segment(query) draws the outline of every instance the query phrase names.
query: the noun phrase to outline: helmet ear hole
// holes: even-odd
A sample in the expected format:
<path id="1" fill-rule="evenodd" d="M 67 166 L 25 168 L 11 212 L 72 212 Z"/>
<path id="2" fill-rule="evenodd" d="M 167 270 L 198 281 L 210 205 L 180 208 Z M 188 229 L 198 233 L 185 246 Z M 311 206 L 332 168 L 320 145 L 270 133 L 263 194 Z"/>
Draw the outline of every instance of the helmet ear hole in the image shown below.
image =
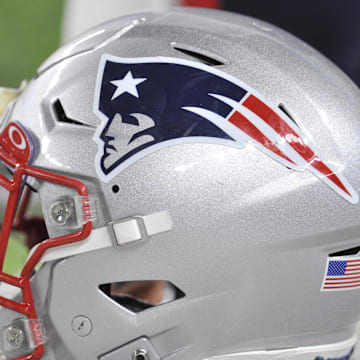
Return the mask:
<path id="1" fill-rule="evenodd" d="M 147 309 L 155 307 L 164 304 L 172 302 L 181 298 L 185 297 L 185 293 L 170 282 L 162 280 L 139 280 L 135 281 L 117 282 L 100 285 L 99 288 L 104 294 L 121 306 L 132 312 L 137 313 L 141 312 Z"/>

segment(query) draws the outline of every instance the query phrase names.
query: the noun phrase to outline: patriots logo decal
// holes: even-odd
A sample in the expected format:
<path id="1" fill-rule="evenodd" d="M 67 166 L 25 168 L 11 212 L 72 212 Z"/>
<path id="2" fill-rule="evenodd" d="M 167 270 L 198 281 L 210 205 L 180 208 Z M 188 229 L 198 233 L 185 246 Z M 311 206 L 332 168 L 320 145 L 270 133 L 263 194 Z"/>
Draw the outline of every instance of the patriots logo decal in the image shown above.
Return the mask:
<path id="1" fill-rule="evenodd" d="M 176 144 L 205 142 L 224 144 L 237 147 L 243 147 L 249 143 L 262 152 L 287 167 L 299 171 L 308 170 L 344 198 L 354 204 L 358 202 L 359 198 L 357 193 L 338 170 L 324 160 L 317 148 L 291 119 L 277 108 L 267 103 L 259 93 L 241 81 L 219 70 L 201 63 L 175 58 L 156 57 L 140 58 L 122 58 L 103 54 L 99 67 L 95 92 L 94 113 L 100 118 L 101 124 L 93 137 L 98 147 L 95 163 L 97 172 L 102 181 L 108 182 L 131 164 L 151 153 Z"/>

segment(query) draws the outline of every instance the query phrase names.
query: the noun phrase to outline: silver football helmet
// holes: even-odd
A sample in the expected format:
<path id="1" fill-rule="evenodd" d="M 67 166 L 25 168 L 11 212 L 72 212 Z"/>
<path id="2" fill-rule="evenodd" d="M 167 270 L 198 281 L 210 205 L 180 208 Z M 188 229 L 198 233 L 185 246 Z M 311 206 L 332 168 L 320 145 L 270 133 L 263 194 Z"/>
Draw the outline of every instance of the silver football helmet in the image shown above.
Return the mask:
<path id="1" fill-rule="evenodd" d="M 0 157 L 9 176 L 0 175 L 0 185 L 9 192 L 0 241 L 0 263 L 2 267 L 11 230 L 21 230 L 30 191 L 39 194 L 46 232 L 37 221 L 38 233 L 49 233 L 45 242 L 39 235 L 20 274 L 0 273 L 0 353 L 3 359 L 149 360 L 252 359 L 351 359 L 356 341 L 356 325 L 360 311 L 360 212 L 358 192 L 360 188 L 360 91 L 339 69 L 312 48 L 282 30 L 258 20 L 225 12 L 197 9 L 175 9 L 165 13 L 141 13 L 114 20 L 85 33 L 50 57 L 20 94 L 8 104 L 1 118 Z M 12 296 L 5 295 L 5 284 L 20 291 Z"/>

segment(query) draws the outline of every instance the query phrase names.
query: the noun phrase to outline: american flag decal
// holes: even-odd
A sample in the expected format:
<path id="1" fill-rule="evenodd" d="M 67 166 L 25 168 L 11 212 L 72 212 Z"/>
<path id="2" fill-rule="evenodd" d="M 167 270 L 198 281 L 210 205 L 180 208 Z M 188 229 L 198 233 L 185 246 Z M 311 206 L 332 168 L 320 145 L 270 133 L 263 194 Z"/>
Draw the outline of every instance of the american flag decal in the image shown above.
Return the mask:
<path id="1" fill-rule="evenodd" d="M 331 291 L 346 290 L 355 289 L 360 287 L 360 256 L 355 256 L 351 257 L 333 257 L 328 259 L 327 264 L 326 270 L 322 287 L 321 291 Z"/>

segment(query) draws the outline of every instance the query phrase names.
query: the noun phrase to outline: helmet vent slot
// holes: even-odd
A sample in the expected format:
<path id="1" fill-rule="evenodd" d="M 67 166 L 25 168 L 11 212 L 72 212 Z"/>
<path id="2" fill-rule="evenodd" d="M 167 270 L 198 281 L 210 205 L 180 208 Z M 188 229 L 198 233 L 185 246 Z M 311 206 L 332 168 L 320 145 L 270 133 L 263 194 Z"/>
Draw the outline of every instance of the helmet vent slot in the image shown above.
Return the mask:
<path id="1" fill-rule="evenodd" d="M 170 282 L 159 280 L 146 280 L 142 281 L 138 280 L 136 281 L 118 282 L 99 285 L 99 288 L 104 294 L 121 306 L 134 313 L 139 313 L 147 309 L 170 303 L 181 298 L 185 297 L 185 293 Z"/>
<path id="2" fill-rule="evenodd" d="M 339 251 L 329 254 L 329 258 L 330 257 L 347 256 L 356 255 L 360 252 L 360 246 L 356 247 L 344 250 Z"/>
<path id="3" fill-rule="evenodd" d="M 224 65 L 226 60 L 219 58 L 217 55 L 201 52 L 199 50 L 191 49 L 187 46 L 175 43 L 170 44 L 172 45 L 173 49 L 181 53 L 191 57 L 194 58 L 202 63 L 203 63 L 210 66 L 217 66 Z"/>
<path id="4" fill-rule="evenodd" d="M 280 103 L 278 106 L 279 109 L 286 115 L 287 115 L 287 117 L 291 119 L 296 126 L 299 126 L 292 115 L 291 115 L 289 111 L 283 103 Z"/>
<path id="5" fill-rule="evenodd" d="M 82 126 L 90 126 L 77 120 L 72 119 L 67 116 L 63 107 L 62 104 L 58 98 L 53 104 L 54 111 L 56 116 L 56 120 L 61 123 L 65 123 L 70 124 Z"/>

